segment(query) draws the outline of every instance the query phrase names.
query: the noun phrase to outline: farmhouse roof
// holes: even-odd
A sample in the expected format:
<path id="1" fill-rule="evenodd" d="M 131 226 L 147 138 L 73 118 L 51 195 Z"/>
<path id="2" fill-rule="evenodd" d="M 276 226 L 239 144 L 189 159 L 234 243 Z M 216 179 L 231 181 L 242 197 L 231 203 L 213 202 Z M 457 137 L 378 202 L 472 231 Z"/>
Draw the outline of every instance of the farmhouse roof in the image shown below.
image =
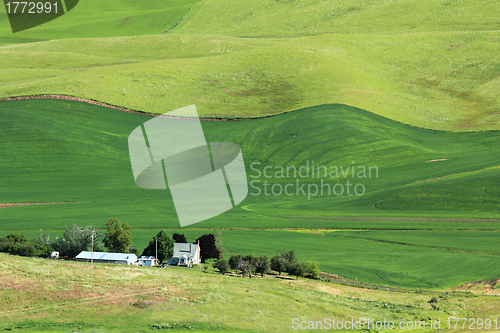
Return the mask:
<path id="1" fill-rule="evenodd" d="M 198 248 L 198 244 L 186 243 L 175 243 L 174 246 L 174 252 L 173 257 L 175 258 L 179 258 L 183 256 L 187 257 L 191 257 L 195 258 L 197 255 Z"/>

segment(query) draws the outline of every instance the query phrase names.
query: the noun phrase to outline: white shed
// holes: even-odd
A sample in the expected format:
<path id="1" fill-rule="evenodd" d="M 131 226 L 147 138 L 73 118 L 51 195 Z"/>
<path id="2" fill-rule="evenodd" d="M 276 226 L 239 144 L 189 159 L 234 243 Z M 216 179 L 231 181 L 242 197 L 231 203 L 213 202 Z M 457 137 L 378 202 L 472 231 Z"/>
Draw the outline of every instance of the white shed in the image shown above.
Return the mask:
<path id="1" fill-rule="evenodd" d="M 131 265 L 137 261 L 137 255 L 130 253 L 118 253 L 96 252 L 92 252 L 87 251 L 83 251 L 75 257 L 76 261 L 81 262 L 91 262 L 92 258 L 94 263 L 109 263 L 124 264 Z"/>
<path id="2" fill-rule="evenodd" d="M 138 260 L 137 266 L 153 267 L 153 266 L 157 265 L 157 261 L 155 257 L 153 256 L 141 256 Z"/>

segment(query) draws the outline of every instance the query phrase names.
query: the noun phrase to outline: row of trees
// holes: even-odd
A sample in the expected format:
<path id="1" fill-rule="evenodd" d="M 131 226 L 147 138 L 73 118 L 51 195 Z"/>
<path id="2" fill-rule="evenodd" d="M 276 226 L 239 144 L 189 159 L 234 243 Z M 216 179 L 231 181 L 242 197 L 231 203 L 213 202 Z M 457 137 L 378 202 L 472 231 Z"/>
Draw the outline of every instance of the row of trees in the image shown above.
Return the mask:
<path id="1" fill-rule="evenodd" d="M 103 251 L 105 246 L 112 252 L 131 252 L 138 253 L 137 249 L 130 249 L 131 240 L 130 227 L 127 223 L 122 224 L 118 219 L 110 219 L 106 225 L 106 230 L 104 234 L 97 233 L 93 226 L 79 227 L 73 224 L 72 228 L 65 227 L 62 237 L 58 237 L 51 239 L 50 231 L 45 231 L 41 230 L 32 241 L 29 241 L 26 236 L 19 234 L 11 234 L 0 239 L 0 252 L 5 252 L 16 255 L 29 256 L 49 257 L 53 251 L 58 251 L 61 256 L 71 259 L 77 256 L 80 252 L 90 250 L 93 243 L 93 248 L 95 252 Z M 100 237 L 104 237 L 101 242 L 96 240 Z"/>
<path id="2" fill-rule="evenodd" d="M 313 262 L 303 263 L 299 261 L 296 253 L 293 251 L 286 252 L 276 255 L 269 260 L 267 256 L 262 256 L 256 257 L 252 255 L 248 255 L 244 256 L 239 254 L 231 255 L 229 261 L 223 258 L 218 259 L 213 265 L 221 274 L 224 274 L 231 269 L 236 271 L 237 274 L 242 274 L 243 277 L 247 275 L 251 278 L 253 274 L 261 274 L 262 277 L 272 271 L 276 271 L 280 276 L 283 271 L 297 278 L 306 276 L 315 279 L 319 279 L 321 271 L 317 262 Z"/>

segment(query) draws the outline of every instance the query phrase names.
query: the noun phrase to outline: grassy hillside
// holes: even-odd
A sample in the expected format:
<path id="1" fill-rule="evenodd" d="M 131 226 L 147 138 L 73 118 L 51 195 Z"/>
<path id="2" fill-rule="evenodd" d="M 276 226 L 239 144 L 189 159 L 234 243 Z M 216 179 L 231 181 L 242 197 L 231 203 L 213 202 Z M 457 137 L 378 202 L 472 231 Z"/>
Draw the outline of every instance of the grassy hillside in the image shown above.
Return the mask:
<path id="1" fill-rule="evenodd" d="M 452 131 L 500 130 L 500 102 L 498 98 L 500 64 L 496 55 L 500 39 L 496 21 L 498 7 L 491 1 L 458 2 L 436 1 L 363 2 L 351 0 L 340 3 L 303 1 L 235 1 L 205 0 L 197 3 L 174 29 L 163 35 L 128 37 L 115 36 L 158 34 L 173 22 L 158 24 L 158 20 L 140 16 L 147 9 L 126 1 L 121 12 L 111 11 L 112 20 L 123 20 L 123 15 L 138 15 L 117 28 L 106 20 L 101 22 L 85 11 L 87 7 L 97 15 L 101 2 L 88 1 L 76 7 L 75 11 L 39 28 L 26 31 L 26 37 L 66 38 L 62 40 L 2 46 L 0 97 L 36 94 L 68 94 L 159 114 L 180 107 L 196 103 L 202 116 L 257 116 L 281 113 L 301 108 L 330 103 L 340 103 L 355 106 L 386 117 L 417 126 Z M 169 6 L 153 1 L 149 6 L 161 15 L 191 5 L 184 2 L 169 2 Z M 70 15 L 81 15 L 92 22 L 92 28 L 75 26 L 67 30 L 63 20 L 73 23 L 80 21 Z M 6 30 L 0 34 L 0 40 L 19 37 Z"/>
<path id="2" fill-rule="evenodd" d="M 448 316 L 466 317 L 472 314 L 482 318 L 495 318 L 500 308 L 498 297 L 460 293 L 451 293 L 447 295 L 406 293 L 355 288 L 319 281 L 278 279 L 271 276 L 265 278 L 255 277 L 251 279 L 217 274 L 211 269 L 204 273 L 196 269 L 179 268 L 161 269 L 98 264 L 92 269 L 86 264 L 17 257 L 0 254 L 1 279 L 0 328 L 15 332 L 150 332 L 160 325 L 166 328 L 170 325 L 168 332 L 280 332 L 292 330 L 292 318 L 308 321 L 329 318 L 345 321 L 362 318 L 393 321 L 398 325 L 402 321 L 425 321 L 428 332 L 431 319 L 436 320 L 440 318 L 443 329 Z M 435 311 L 428 302 L 431 297 L 436 297 L 440 311 Z"/>
<path id="3" fill-rule="evenodd" d="M 260 232 L 225 230 L 223 239 L 229 253 L 275 254 L 284 250 L 296 249 L 302 260 L 318 260 L 324 271 L 379 284 L 425 288 L 448 288 L 468 281 L 495 278 L 500 264 L 497 250 L 478 233 L 468 233 L 468 243 L 464 242 L 463 234 L 453 230 L 486 230 L 483 235 L 490 235 L 492 243 L 498 238 L 500 189 L 498 181 L 499 154 L 495 154 L 500 138 L 500 132 L 468 133 L 448 133 L 415 128 L 382 118 L 362 110 L 340 105 L 327 105 L 268 118 L 235 122 L 202 122 L 208 142 L 235 142 L 243 149 L 249 182 L 258 180 L 249 189 L 250 194 L 238 207 L 224 214 L 192 226 L 193 230 L 183 231 L 192 241 L 212 228 L 267 229 Z M 0 125 L 4 130 L 0 138 L 4 152 L 0 158 L 1 174 L 0 203 L 52 202 L 57 204 L 36 205 L 0 208 L 1 235 L 14 231 L 27 233 L 31 238 L 38 229 L 52 229 L 54 236 L 60 234 L 65 225 L 94 225 L 100 229 L 109 218 L 119 218 L 133 227 L 134 246 L 142 249 L 159 229 L 178 229 L 179 225 L 169 192 L 140 189 L 133 182 L 126 139 L 133 129 L 151 118 L 78 102 L 46 100 L 0 102 Z M 304 179 L 290 175 L 288 179 L 257 177 L 265 166 L 306 166 L 308 162 L 329 167 L 378 166 L 378 177 L 362 178 L 339 174 L 338 178 L 311 177 Z M 361 196 L 336 195 L 326 193 L 273 196 L 265 194 L 263 184 L 267 180 L 271 185 L 304 184 L 305 190 L 311 184 L 345 185 L 347 181 L 365 185 L 366 193 Z M 451 230 L 444 238 L 442 233 L 430 234 L 425 243 L 412 232 L 396 235 L 383 231 L 371 241 L 371 237 L 334 234 L 301 234 L 290 231 L 276 232 L 272 228 L 289 228 Z M 339 258 L 338 253 L 351 253 Z"/>
<path id="4" fill-rule="evenodd" d="M 488 0 L 457 1 L 441 0 L 424 0 L 420 1 L 406 0 L 391 1 L 387 0 L 378 1 L 366 0 L 322 1 L 307 0 L 297 1 L 251 0 L 243 2 L 234 0 L 207 0 L 198 2 L 187 15 L 183 24 L 175 28 L 175 32 L 190 33 L 200 33 L 244 37 L 291 37 L 315 35 L 329 33 L 352 34 L 394 34 L 436 31 L 483 31 L 498 30 L 498 7 L 496 3 Z"/>
<path id="5" fill-rule="evenodd" d="M 177 23 L 189 10 L 196 0 L 171 0 L 167 1 L 153 0 L 145 2 L 139 2 L 131 0 L 118 0 L 114 1 L 80 1 L 78 5 L 69 12 L 57 19 L 32 29 L 13 34 L 4 7 L 0 8 L 0 44 L 12 44 L 57 39 L 123 36 L 159 34 L 165 32 Z"/>

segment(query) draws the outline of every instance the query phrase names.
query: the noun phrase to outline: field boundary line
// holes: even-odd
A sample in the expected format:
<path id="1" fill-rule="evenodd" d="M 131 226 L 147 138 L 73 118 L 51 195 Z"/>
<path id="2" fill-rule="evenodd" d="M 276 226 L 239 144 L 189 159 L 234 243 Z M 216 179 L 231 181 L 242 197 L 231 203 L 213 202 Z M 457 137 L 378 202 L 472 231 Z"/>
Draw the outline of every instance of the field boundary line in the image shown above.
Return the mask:
<path id="1" fill-rule="evenodd" d="M 410 186 L 422 183 L 428 182 L 437 181 L 450 178 L 464 176 L 462 175 L 467 175 L 495 169 L 499 169 L 500 167 L 500 166 L 492 166 L 494 167 L 490 167 L 478 170 L 468 171 L 455 174 L 447 175 L 439 177 L 422 180 L 417 181 L 403 185 L 404 186 Z"/>
<path id="2" fill-rule="evenodd" d="M 123 107 L 91 99 L 61 94 L 43 94 L 39 95 L 31 95 L 10 97 L 0 98 L 0 102 L 11 101 L 32 100 L 43 99 L 66 100 L 81 102 L 104 107 L 120 111 L 152 117 L 157 117 L 162 115 L 160 114 L 155 114 Z M 200 117 L 199 120 L 202 121 L 244 121 L 254 119 L 259 119 L 274 116 L 276 115 L 266 115 L 268 116 L 256 117 L 241 118 L 235 117 L 228 118 L 222 117 Z"/>
<path id="3" fill-rule="evenodd" d="M 121 107 L 107 103 L 100 102 L 96 100 L 67 95 L 51 94 L 43 94 L 41 95 L 29 95 L 25 96 L 9 97 L 0 99 L 0 102 L 7 101 L 33 100 L 38 99 L 45 99 L 68 100 L 82 102 L 86 103 L 105 107 L 121 111 L 149 116 L 155 116 L 157 115 L 145 112 Z"/>
<path id="4" fill-rule="evenodd" d="M 433 217 L 404 217 L 390 216 L 386 217 L 382 216 L 311 216 L 313 217 L 305 216 L 297 216 L 275 215 L 268 215 L 268 217 L 302 220 L 322 220 L 364 222 L 378 221 L 387 222 L 443 222 L 466 223 L 479 223 L 483 222 L 488 223 L 500 223 L 500 219 L 489 219 L 475 218 L 465 219 L 461 218 L 441 217 L 431 218 Z"/>

